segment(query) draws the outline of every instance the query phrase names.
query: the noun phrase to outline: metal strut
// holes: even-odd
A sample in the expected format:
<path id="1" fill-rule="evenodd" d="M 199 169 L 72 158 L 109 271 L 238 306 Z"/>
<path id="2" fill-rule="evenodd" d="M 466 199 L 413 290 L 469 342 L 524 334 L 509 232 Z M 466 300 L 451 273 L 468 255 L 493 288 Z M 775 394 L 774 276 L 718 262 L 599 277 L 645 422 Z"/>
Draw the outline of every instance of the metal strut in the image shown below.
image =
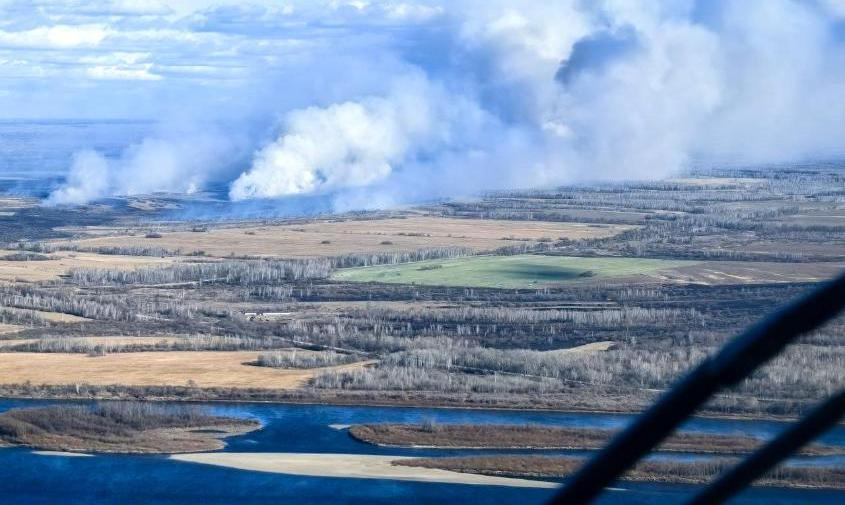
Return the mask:
<path id="1" fill-rule="evenodd" d="M 759 449 L 711 483 L 701 492 L 688 502 L 688 505 L 709 505 L 722 503 L 752 483 L 803 446 L 817 437 L 836 424 L 845 414 L 845 388 L 814 409 L 806 416 L 777 437 Z"/>
<path id="2" fill-rule="evenodd" d="M 753 326 L 725 345 L 717 355 L 707 359 L 679 382 L 630 426 L 617 436 L 597 455 L 583 466 L 553 498 L 551 504 L 579 505 L 588 503 L 670 434 L 717 391 L 737 383 L 773 357 L 800 335 L 816 328 L 835 316 L 845 305 L 845 273 L 836 278 L 825 283 L 807 295 L 789 304 Z"/>

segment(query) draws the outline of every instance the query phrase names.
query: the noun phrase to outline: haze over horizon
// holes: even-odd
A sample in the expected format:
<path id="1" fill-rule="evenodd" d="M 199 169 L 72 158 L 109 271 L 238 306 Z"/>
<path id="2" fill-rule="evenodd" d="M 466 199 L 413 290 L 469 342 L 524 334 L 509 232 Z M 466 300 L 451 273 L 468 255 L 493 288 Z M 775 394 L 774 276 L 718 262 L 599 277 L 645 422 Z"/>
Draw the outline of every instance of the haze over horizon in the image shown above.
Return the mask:
<path id="1" fill-rule="evenodd" d="M 0 92 L 0 116 L 8 118 L 143 118 L 157 121 L 148 133 L 108 153 L 91 140 L 67 160 L 67 180 L 44 201 L 48 204 L 80 204 L 108 196 L 168 191 L 189 193 L 224 184 L 232 201 L 326 195 L 335 210 L 383 207 L 430 198 L 466 195 L 485 190 L 562 184 L 584 180 L 656 179 L 677 173 L 698 158 L 727 159 L 743 163 L 779 163 L 842 155 L 845 132 L 845 3 L 837 0 L 579 2 L 438 1 L 378 2 L 333 0 L 320 2 L 140 1 L 65 2 L 0 0 L 0 75 L 6 84 Z"/>

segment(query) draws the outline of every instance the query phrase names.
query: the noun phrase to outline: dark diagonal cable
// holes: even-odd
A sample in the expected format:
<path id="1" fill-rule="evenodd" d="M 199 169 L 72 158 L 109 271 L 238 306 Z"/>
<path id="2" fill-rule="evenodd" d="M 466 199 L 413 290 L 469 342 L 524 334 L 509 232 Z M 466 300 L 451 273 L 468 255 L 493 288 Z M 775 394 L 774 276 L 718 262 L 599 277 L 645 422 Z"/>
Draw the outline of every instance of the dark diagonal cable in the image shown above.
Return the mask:
<path id="1" fill-rule="evenodd" d="M 706 360 L 680 381 L 655 404 L 640 416 L 632 425 L 617 436 L 595 457 L 582 468 L 575 475 L 551 501 L 556 504 L 575 505 L 589 503 L 603 490 L 671 433 L 716 392 L 741 380 L 749 375 L 759 366 L 775 356 L 798 336 L 816 328 L 836 315 L 845 305 L 845 273 L 825 283 L 807 295 L 789 304 L 753 326 L 725 345 L 717 355 Z"/>
<path id="2" fill-rule="evenodd" d="M 690 501 L 687 505 L 710 505 L 723 503 L 801 448 L 833 426 L 845 415 L 845 388 L 814 409 L 806 416 L 777 437 L 759 449 L 711 483 Z"/>

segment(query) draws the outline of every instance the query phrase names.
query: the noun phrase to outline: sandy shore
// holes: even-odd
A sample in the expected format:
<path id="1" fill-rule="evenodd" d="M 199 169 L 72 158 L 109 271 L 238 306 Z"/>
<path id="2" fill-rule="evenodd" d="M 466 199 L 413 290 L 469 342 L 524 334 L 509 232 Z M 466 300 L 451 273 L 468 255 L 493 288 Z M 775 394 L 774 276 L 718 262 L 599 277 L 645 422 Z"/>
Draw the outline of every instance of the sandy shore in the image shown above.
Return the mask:
<path id="1" fill-rule="evenodd" d="M 61 451 L 41 450 L 32 451 L 32 454 L 44 456 L 74 457 L 93 457 L 92 454 Z"/>
<path id="2" fill-rule="evenodd" d="M 180 461 L 213 465 L 246 470 L 307 476 L 325 477 L 380 479 L 462 484 L 544 488 L 554 488 L 559 484 L 552 482 L 469 474 L 436 469 L 406 467 L 393 465 L 392 461 L 409 458 L 389 456 L 340 454 L 274 453 L 218 453 L 195 453 L 174 455 L 169 458 Z"/>

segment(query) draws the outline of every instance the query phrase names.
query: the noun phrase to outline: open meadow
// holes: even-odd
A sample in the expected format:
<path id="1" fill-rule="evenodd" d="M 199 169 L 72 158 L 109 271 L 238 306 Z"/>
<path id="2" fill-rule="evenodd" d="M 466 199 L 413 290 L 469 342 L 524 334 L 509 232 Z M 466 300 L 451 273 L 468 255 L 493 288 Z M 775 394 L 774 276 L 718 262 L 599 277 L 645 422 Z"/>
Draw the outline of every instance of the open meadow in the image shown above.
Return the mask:
<path id="1" fill-rule="evenodd" d="M 403 264 L 350 268 L 337 271 L 332 278 L 339 281 L 356 282 L 368 282 L 517 289 L 556 287 L 574 282 L 591 282 L 597 280 L 647 284 L 660 282 L 710 284 L 729 284 L 820 281 L 831 277 L 845 268 L 845 262 L 789 264 L 750 262 L 672 260 L 643 258 L 551 256 L 545 255 L 518 255 L 514 256 L 477 256 L 445 260 L 434 260 Z"/>
<path id="2" fill-rule="evenodd" d="M 695 261 L 679 261 L 637 258 L 600 258 L 532 255 L 510 256 L 477 256 L 447 260 L 435 260 L 395 265 L 363 267 L 344 269 L 336 272 L 332 278 L 339 281 L 360 282 L 381 282 L 388 283 L 499 288 L 509 289 L 559 286 L 568 282 L 592 280 L 596 278 L 611 278 L 641 276 L 648 280 L 652 274 L 681 267 L 696 265 Z"/>

